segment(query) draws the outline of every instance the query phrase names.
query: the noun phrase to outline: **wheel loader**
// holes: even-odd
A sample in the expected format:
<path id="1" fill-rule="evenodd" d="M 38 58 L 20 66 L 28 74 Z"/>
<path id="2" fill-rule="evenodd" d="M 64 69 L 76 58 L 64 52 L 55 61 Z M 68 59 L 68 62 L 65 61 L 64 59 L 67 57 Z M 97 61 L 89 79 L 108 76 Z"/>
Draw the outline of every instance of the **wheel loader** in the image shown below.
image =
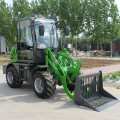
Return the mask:
<path id="1" fill-rule="evenodd" d="M 56 89 L 56 85 L 63 86 L 65 92 L 70 99 L 74 100 L 74 102 L 78 105 L 90 108 L 96 111 L 100 111 L 118 102 L 117 98 L 116 98 L 103 89 L 102 76 L 102 72 L 100 71 L 96 73 L 89 75 L 82 75 L 80 69 L 82 64 L 81 60 L 74 60 L 70 55 L 67 50 L 67 48 L 59 48 L 58 41 L 57 27 L 57 23 L 55 20 L 43 18 L 26 17 L 18 20 L 17 23 L 16 33 L 17 43 L 16 45 L 12 47 L 10 55 L 10 63 L 6 65 L 3 65 L 3 73 L 6 74 L 6 80 L 9 87 L 13 88 L 17 88 L 21 87 L 24 81 L 32 84 L 35 94 L 40 98 L 41 98 L 45 99 L 50 97 L 54 94 Z M 68 36 L 69 34 L 69 28 L 65 26 L 64 31 L 65 35 Z"/>

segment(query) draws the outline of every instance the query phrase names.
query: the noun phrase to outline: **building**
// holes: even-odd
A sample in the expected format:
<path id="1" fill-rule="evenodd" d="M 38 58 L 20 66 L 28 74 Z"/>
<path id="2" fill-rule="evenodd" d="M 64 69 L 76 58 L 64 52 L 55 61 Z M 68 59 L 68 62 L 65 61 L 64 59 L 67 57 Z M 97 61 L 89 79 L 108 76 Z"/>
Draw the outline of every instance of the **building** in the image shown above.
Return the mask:
<path id="1" fill-rule="evenodd" d="M 6 44 L 5 37 L 2 35 L 0 35 L 0 54 L 5 54 L 6 52 Z"/>

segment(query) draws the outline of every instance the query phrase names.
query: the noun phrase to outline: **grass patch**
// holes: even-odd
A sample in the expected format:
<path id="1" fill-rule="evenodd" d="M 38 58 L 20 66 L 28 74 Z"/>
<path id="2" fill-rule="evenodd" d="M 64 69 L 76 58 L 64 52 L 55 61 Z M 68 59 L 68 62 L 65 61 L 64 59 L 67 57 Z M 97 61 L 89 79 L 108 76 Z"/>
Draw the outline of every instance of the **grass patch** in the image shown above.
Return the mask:
<path id="1" fill-rule="evenodd" d="M 104 78 L 105 82 L 107 80 L 113 80 L 111 81 L 115 82 L 120 80 L 120 71 L 117 72 L 105 75 Z"/>
<path id="2" fill-rule="evenodd" d="M 119 87 L 116 88 L 119 89 L 120 89 L 120 85 Z"/>

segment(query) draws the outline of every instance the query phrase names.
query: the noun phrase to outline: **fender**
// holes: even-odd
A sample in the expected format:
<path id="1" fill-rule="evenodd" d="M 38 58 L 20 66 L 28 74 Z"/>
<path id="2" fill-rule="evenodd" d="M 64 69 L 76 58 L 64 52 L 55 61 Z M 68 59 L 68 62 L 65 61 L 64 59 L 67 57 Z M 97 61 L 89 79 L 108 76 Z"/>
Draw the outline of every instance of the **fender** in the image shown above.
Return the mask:
<path id="1" fill-rule="evenodd" d="M 6 74 L 6 71 L 8 67 L 14 66 L 13 63 L 11 63 L 3 65 L 3 74 Z"/>
<path id="2" fill-rule="evenodd" d="M 32 72 L 32 76 L 33 78 L 33 74 L 37 71 L 40 71 L 45 70 L 50 67 L 45 65 L 43 66 L 44 65 L 40 66 L 37 66 L 33 68 Z"/>

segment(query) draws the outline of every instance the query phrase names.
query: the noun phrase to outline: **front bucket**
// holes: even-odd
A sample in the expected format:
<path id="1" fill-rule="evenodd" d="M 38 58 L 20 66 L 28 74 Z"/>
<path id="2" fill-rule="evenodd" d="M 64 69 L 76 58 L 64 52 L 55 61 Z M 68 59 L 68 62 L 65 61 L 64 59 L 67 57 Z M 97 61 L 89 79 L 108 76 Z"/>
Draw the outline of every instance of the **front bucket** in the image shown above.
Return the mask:
<path id="1" fill-rule="evenodd" d="M 119 100 L 113 96 L 103 89 L 103 82 L 102 77 L 102 73 L 100 70 L 100 72 L 93 74 L 82 76 L 78 76 L 76 77 L 75 90 L 75 95 L 74 102 L 78 105 L 87 107 L 92 109 L 96 111 L 101 111 L 106 108 L 111 106 L 111 105 L 115 104 L 120 101 Z"/>

